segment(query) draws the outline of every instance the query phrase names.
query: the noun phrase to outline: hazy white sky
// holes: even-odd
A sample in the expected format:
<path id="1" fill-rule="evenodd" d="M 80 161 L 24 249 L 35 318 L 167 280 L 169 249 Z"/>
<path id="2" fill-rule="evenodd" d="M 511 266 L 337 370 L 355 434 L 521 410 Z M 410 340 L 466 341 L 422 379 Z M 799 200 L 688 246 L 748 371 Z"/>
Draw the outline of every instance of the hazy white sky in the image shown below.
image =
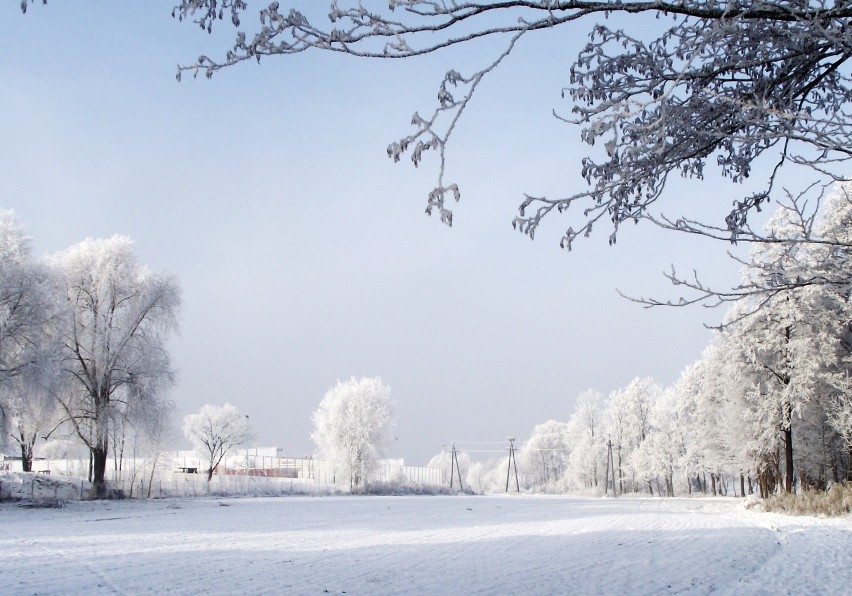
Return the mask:
<path id="1" fill-rule="evenodd" d="M 726 245 L 665 234 L 648 226 L 623 229 L 616 247 L 608 247 L 606 229 L 568 253 L 557 246 L 568 220 L 550 219 L 533 243 L 513 230 L 510 221 L 523 194 L 566 194 L 581 187 L 579 131 L 556 121 L 550 111 L 571 109 L 559 95 L 588 26 L 530 37 L 481 87 L 451 143 L 447 176 L 463 190 L 452 230 L 423 214 L 426 195 L 434 182 L 436 162 L 428 157 L 419 169 L 386 158 L 387 143 L 408 133 L 411 113 L 430 111 L 444 70 L 482 65 L 497 45 L 485 44 L 420 60 L 373 62 L 315 53 L 243 65 L 207 79 L 175 81 L 176 64 L 192 62 L 200 52 L 220 56 L 233 40 L 230 28 L 211 36 L 169 17 L 173 2 L 100 3 L 52 0 L 21 15 L 18 1 L 0 4 L 0 207 L 14 209 L 33 237 L 39 255 L 59 250 L 85 238 L 125 234 L 134 239 L 142 263 L 177 275 L 183 290 L 181 334 L 171 345 L 179 380 L 172 393 L 180 418 L 204 404 L 230 402 L 249 416 L 262 446 L 280 446 L 294 456 L 312 451 L 310 416 L 329 387 L 348 376 L 379 375 L 390 385 L 397 405 L 397 438 L 391 453 L 421 464 L 450 441 L 499 441 L 508 436 L 527 437 L 535 423 L 570 417 L 575 396 L 590 386 L 606 393 L 646 374 L 668 385 L 699 355 L 711 336 L 701 323 L 718 321 L 722 312 L 701 309 L 648 311 L 617 296 L 616 287 L 633 294 L 675 296 L 660 273 L 673 263 L 727 284 L 736 282 L 739 268 L 725 258 Z M 712 175 L 709 183 L 672 186 L 666 213 L 690 211 L 721 218 L 730 202 L 718 195 L 732 192 Z"/>

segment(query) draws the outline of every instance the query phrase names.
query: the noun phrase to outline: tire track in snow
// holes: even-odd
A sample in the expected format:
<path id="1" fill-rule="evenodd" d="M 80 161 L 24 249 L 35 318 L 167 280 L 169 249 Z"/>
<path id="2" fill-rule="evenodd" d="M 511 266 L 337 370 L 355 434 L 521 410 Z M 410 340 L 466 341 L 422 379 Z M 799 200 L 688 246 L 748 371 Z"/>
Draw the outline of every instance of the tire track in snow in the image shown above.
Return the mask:
<path id="1" fill-rule="evenodd" d="M 503 594 L 584 592 L 639 594 L 733 592 L 758 588 L 780 553 L 787 558 L 803 552 L 814 558 L 823 538 L 849 537 L 850 526 L 779 523 L 786 538 L 778 541 L 779 532 L 754 521 L 769 519 L 740 509 L 733 500 L 675 499 L 588 499 L 520 496 L 516 497 L 364 497 L 202 500 L 175 502 L 119 503 L 109 507 L 85 506 L 31 516 L 0 508 L 0 527 L 19 536 L 27 535 L 61 556 L 42 570 L 41 584 L 30 577 L 16 593 L 112 593 L 116 585 L 129 593 L 310 594 L 334 593 L 361 594 L 437 593 Z M 852 582 L 851 543 L 823 566 L 837 586 Z M 0 540 L 0 569 L 16 568 L 22 560 L 35 570 L 38 557 L 34 549 L 18 554 L 13 540 Z M 81 571 L 80 561 L 95 562 L 101 576 Z M 782 592 L 802 584 L 790 577 Z"/>
<path id="2" fill-rule="evenodd" d="M 65 562 L 62 566 L 71 572 L 86 576 L 83 581 L 89 581 L 90 576 L 94 575 L 100 581 L 94 586 L 100 590 L 114 594 L 130 594 L 112 581 L 111 577 L 102 570 L 100 566 L 85 558 L 80 558 L 72 554 L 66 548 L 50 546 L 53 541 L 24 538 L 19 534 L 13 533 L 4 523 L 0 528 L 17 550 L 17 563 L 14 569 L 16 579 L 7 582 L 2 579 L 6 572 L 0 568 L 0 585 L 17 585 L 16 593 L 44 593 L 44 580 L 39 568 L 45 563 L 45 555 L 47 565 L 55 565 L 57 558 Z M 5 550 L 5 544 L 0 543 L 0 550 Z M 71 576 L 70 581 L 75 582 L 75 578 Z"/>

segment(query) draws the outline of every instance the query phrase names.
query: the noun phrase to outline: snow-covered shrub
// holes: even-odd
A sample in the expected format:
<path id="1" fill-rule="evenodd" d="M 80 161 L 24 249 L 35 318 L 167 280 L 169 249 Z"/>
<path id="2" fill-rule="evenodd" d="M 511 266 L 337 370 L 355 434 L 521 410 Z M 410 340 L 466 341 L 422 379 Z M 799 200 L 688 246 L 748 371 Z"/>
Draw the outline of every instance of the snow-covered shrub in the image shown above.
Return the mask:
<path id="1" fill-rule="evenodd" d="M 0 476 L 0 501 L 9 501 L 22 502 L 55 506 L 60 502 L 88 499 L 91 495 L 92 489 L 92 484 L 81 479 L 30 472 L 3 472 Z"/>
<path id="2" fill-rule="evenodd" d="M 453 487 L 419 483 L 391 481 L 374 481 L 364 488 L 363 494 L 373 495 L 388 496 L 419 495 L 453 495 L 461 493 L 466 494 L 474 494 L 474 491 L 468 489 L 461 491 L 455 486 Z"/>

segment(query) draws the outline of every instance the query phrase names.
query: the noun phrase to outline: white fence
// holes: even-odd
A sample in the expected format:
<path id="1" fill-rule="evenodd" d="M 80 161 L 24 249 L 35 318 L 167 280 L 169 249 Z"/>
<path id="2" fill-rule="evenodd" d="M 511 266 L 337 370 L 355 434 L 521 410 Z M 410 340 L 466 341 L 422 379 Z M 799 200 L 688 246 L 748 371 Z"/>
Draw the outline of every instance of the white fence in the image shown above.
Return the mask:
<path id="1" fill-rule="evenodd" d="M 282 457 L 259 454 L 258 449 L 229 456 L 222 462 L 208 483 L 205 467 L 192 452 L 173 452 L 160 454 L 157 458 L 111 459 L 106 469 L 106 479 L 113 488 L 118 489 L 128 498 L 159 498 L 213 495 L 256 495 L 271 496 L 289 494 L 330 494 L 348 490 L 348 484 L 338 478 L 329 462 L 309 457 L 303 458 Z M 447 485 L 446 471 L 440 468 L 403 465 L 402 460 L 379 463 L 370 477 L 370 482 L 381 482 L 424 487 L 439 487 Z M 33 471 L 57 479 L 62 478 L 73 479 L 74 490 L 83 495 L 88 491 L 89 462 L 87 458 L 74 459 L 38 459 L 33 462 Z M 20 460 L 5 460 L 3 467 L 11 471 L 20 470 Z"/>
<path id="2" fill-rule="evenodd" d="M 122 491 L 123 495 L 128 498 L 163 498 L 242 495 L 255 496 L 276 496 L 296 494 L 305 494 L 314 495 L 340 493 L 340 488 L 332 484 L 322 484 L 311 481 L 302 481 L 297 479 L 241 475 L 214 475 L 208 483 L 206 475 L 192 474 L 177 474 L 170 478 L 163 478 L 128 480 L 114 481 L 110 482 L 111 486 Z"/>
<path id="3" fill-rule="evenodd" d="M 371 481 L 386 482 L 399 482 L 405 484 L 423 485 L 432 486 L 441 486 L 448 485 L 449 482 L 446 471 L 442 468 L 421 466 L 411 466 L 392 464 L 381 464 L 373 473 L 371 477 Z"/>

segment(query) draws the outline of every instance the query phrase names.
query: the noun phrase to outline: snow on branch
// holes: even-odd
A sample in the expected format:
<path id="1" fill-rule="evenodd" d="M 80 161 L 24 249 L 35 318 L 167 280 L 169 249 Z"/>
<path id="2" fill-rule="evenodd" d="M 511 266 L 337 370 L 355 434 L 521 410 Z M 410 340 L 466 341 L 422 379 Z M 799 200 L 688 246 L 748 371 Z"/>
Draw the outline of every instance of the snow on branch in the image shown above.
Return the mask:
<path id="1" fill-rule="evenodd" d="M 852 254 L 852 238 L 849 231 L 852 226 L 852 183 L 833 185 L 826 197 L 826 186 L 812 186 L 809 190 L 816 193 L 815 197 L 804 192 L 796 196 L 788 193 L 785 201 L 781 202 L 762 232 L 747 230 L 753 244 L 748 259 L 729 254 L 742 268 L 742 281 L 731 289 L 715 288 L 702 281 L 695 270 L 689 277 L 679 274 L 674 267 L 663 275 L 684 294 L 679 299 L 669 300 L 621 295 L 646 307 L 700 305 L 711 307 L 734 303 L 737 317 L 730 317 L 719 327 L 726 327 L 748 318 L 781 300 L 788 300 L 805 292 L 816 291 L 847 295 L 850 282 L 849 258 Z M 677 225 L 688 233 L 709 235 L 719 232 L 692 222 L 673 222 L 664 218 L 662 226 Z"/>
<path id="2" fill-rule="evenodd" d="M 557 198 L 526 195 L 512 225 L 532 238 L 544 218 L 554 212 L 574 216 L 560 243 L 568 250 L 579 236 L 588 236 L 600 220 L 611 226 L 610 243 L 615 243 L 621 222 L 648 220 L 669 229 L 746 242 L 762 239 L 749 228 L 749 214 L 760 210 L 773 196 L 775 174 L 785 164 L 809 168 L 818 180 L 843 181 L 852 145 L 848 59 L 852 53 L 852 37 L 846 23 L 852 14 L 852 2 L 785 0 L 738 2 L 715 0 L 620 2 L 525 0 L 477 3 L 428 0 L 390 0 L 386 8 L 367 8 L 361 3 L 331 1 L 324 23 L 309 10 L 287 9 L 275 1 L 259 12 L 259 26 L 254 32 L 238 31 L 235 45 L 219 60 L 202 55 L 194 64 L 178 67 L 178 79 L 185 71 L 210 77 L 221 69 L 264 56 L 296 54 L 313 48 L 368 58 L 393 59 L 424 55 L 487 37 L 506 38 L 506 50 L 477 72 L 464 76 L 450 68 L 441 85 L 437 105 L 429 119 L 414 115 L 415 132 L 389 145 L 387 154 L 397 162 L 404 153 L 418 166 L 427 150 L 439 153 L 438 181 L 427 200 L 427 213 L 437 210 L 445 224 L 453 224 L 447 197 L 459 198 L 458 185 L 444 183 L 447 141 L 482 78 L 501 63 L 522 35 L 601 15 L 647 13 L 675 18 L 675 24 L 655 39 L 646 39 L 599 24 L 592 25 L 590 39 L 573 66 L 564 94 L 574 102 L 571 114 L 556 117 L 581 128 L 581 140 L 604 150 L 583 159 L 581 174 L 587 188 Z M 763 190 L 735 198 L 729 215 L 716 226 L 682 220 L 676 225 L 650 214 L 672 174 L 701 180 L 710 164 L 735 183 L 749 178 L 755 160 L 766 154 L 777 163 Z M 236 27 L 246 3 L 235 0 L 184 0 L 173 10 L 178 19 L 190 18 L 207 31 L 228 15 Z"/>

